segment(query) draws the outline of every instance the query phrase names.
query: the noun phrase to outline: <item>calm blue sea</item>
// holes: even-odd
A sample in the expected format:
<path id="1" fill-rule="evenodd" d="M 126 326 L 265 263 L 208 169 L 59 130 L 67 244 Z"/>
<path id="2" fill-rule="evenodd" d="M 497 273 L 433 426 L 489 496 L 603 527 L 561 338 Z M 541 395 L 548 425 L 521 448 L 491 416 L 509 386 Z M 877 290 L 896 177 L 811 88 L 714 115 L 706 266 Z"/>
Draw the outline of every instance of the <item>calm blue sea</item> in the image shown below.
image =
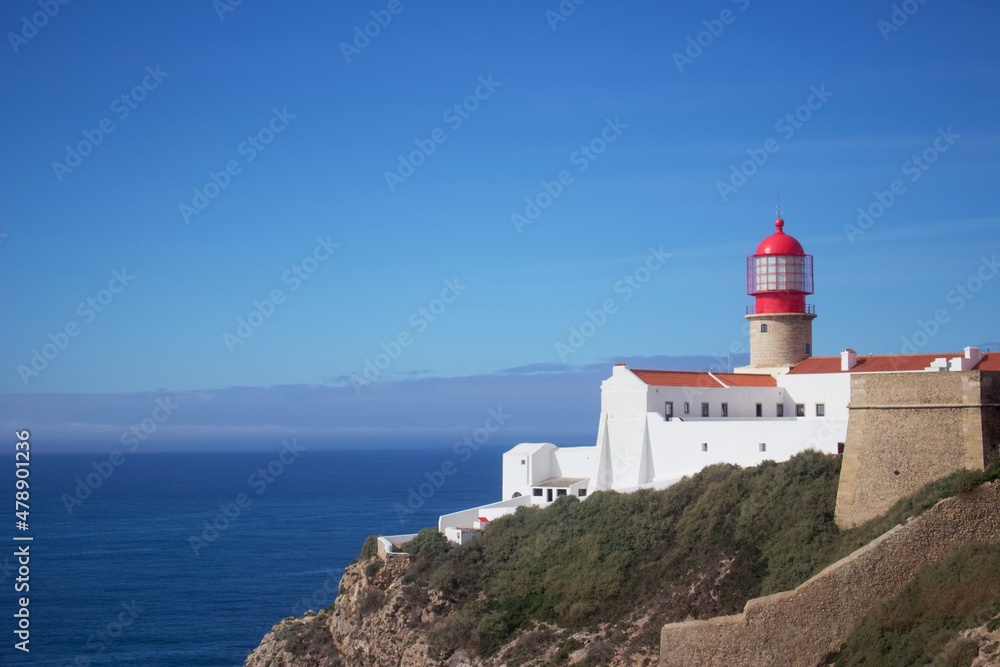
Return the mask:
<path id="1" fill-rule="evenodd" d="M 185 666 L 237 666 L 278 619 L 332 603 L 343 568 L 356 557 L 367 534 L 402 534 L 436 524 L 437 515 L 499 499 L 502 448 L 483 449 L 464 462 L 448 448 L 327 452 L 306 450 L 287 465 L 274 463 L 279 453 L 132 454 L 94 492 L 69 512 L 63 499 L 107 456 L 81 455 L 35 455 L 31 462 L 30 528 L 25 534 L 15 528 L 13 460 L 1 458 L 0 507 L 9 508 L 0 521 L 0 601 L 3 617 L 0 665 L 84 666 L 88 665 Z M 17 567 L 13 535 L 33 535 L 30 551 L 30 655 L 14 649 Z M 394 505 L 406 505 L 410 488 L 416 490 L 449 459 L 459 468 L 414 514 L 401 518 Z M 216 535 L 203 533 L 206 519 L 223 527 Z M 189 537 L 204 539 L 196 555 Z M 270 465 L 269 474 L 253 476 Z"/>

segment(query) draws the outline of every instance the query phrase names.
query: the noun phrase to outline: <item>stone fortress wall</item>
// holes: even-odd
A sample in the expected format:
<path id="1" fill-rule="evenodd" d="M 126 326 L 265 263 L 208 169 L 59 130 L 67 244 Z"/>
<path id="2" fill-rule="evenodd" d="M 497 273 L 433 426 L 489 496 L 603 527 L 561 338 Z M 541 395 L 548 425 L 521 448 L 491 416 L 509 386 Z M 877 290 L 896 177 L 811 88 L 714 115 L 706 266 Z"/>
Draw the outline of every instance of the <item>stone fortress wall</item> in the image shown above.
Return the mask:
<path id="1" fill-rule="evenodd" d="M 918 491 L 927 484 L 962 468 L 980 470 L 1000 444 L 1000 373 L 987 371 L 856 374 L 851 379 L 848 429 L 837 499 L 836 520 L 839 527 L 850 528 L 882 515 L 897 501 Z"/>
<path id="2" fill-rule="evenodd" d="M 666 625 L 661 632 L 660 667 L 721 666 L 729 667 L 758 665 L 798 667 L 823 664 L 827 656 L 839 648 L 859 621 L 872 607 L 899 594 L 920 571 L 957 549 L 967 545 L 1000 543 L 1000 482 L 993 482 L 961 495 L 944 500 L 922 514 L 894 528 L 856 552 L 832 565 L 795 589 L 749 601 L 742 614 Z"/>

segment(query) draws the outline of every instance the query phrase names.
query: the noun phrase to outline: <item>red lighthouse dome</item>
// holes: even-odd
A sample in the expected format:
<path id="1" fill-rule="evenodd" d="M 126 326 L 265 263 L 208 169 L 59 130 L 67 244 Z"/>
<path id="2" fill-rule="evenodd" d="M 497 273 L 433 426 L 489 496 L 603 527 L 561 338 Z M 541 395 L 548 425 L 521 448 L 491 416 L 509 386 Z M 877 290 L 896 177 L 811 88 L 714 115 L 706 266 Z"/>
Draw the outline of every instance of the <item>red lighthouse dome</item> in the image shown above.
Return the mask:
<path id="1" fill-rule="evenodd" d="M 776 231 L 760 243 L 755 254 L 747 258 L 747 294 L 757 297 L 753 312 L 757 314 L 774 313 L 812 313 L 812 307 L 805 304 L 806 295 L 813 293 L 813 257 L 804 252 L 802 245 L 793 237 L 783 232 L 784 222 L 780 216 L 775 222 Z"/>
<path id="2" fill-rule="evenodd" d="M 783 219 L 779 217 L 775 221 L 776 231 L 761 242 L 756 251 L 756 255 L 783 255 L 806 256 L 803 248 L 797 240 L 783 231 L 784 223 Z"/>

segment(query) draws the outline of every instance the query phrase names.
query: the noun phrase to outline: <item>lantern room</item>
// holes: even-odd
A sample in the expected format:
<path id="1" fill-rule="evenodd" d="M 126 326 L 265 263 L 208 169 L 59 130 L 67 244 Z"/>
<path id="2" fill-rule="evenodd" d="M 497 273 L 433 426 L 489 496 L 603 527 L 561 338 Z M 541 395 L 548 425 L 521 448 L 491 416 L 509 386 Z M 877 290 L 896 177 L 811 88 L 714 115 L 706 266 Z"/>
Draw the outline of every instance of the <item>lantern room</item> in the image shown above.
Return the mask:
<path id="1" fill-rule="evenodd" d="M 760 243 L 755 254 L 747 258 L 747 293 L 756 298 L 755 306 L 748 309 L 748 314 L 786 313 L 813 313 L 813 307 L 805 303 L 806 295 L 813 293 L 813 257 L 805 253 L 797 239 L 783 232 L 784 221 L 780 217 L 775 220 L 776 231 Z"/>

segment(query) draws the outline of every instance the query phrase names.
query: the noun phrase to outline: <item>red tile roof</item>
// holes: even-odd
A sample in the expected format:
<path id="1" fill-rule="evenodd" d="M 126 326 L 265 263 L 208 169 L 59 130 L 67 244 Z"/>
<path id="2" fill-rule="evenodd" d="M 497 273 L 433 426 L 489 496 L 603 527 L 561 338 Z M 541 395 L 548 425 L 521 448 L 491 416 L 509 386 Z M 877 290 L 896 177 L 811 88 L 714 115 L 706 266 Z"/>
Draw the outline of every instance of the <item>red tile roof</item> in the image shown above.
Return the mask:
<path id="1" fill-rule="evenodd" d="M 721 388 L 725 386 L 748 387 L 776 387 L 776 379 L 770 375 L 721 373 L 710 374 L 706 372 L 649 370 L 631 369 L 633 373 L 649 386 L 668 386 L 706 388 Z"/>
<path id="2" fill-rule="evenodd" d="M 963 355 L 962 351 L 948 353 L 905 355 L 884 355 L 858 356 L 856 365 L 849 372 L 881 372 L 904 371 L 921 371 L 928 367 L 935 359 L 942 358 L 949 359 Z M 812 357 L 799 362 L 790 370 L 789 374 L 841 373 L 841 357 L 839 356 Z M 974 370 L 1000 370 L 1000 354 L 985 354 Z"/>
<path id="3" fill-rule="evenodd" d="M 1000 371 L 1000 353 L 989 353 L 984 355 L 983 359 L 980 362 L 973 370 L 986 371 Z"/>

